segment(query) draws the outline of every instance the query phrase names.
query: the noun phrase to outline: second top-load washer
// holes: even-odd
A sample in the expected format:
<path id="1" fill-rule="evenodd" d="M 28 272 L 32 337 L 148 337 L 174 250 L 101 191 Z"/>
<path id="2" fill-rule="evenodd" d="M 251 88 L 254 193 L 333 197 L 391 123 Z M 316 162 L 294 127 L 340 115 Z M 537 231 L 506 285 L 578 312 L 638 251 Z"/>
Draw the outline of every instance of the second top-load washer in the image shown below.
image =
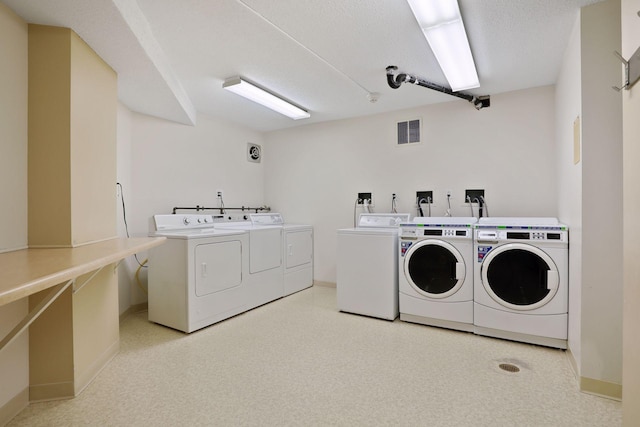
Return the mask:
<path id="1" fill-rule="evenodd" d="M 399 301 L 400 319 L 405 321 L 471 332 L 474 328 L 473 321 L 473 234 L 472 225 L 478 221 L 473 217 L 417 217 L 410 223 L 400 224 L 399 279 Z"/>
<path id="2" fill-rule="evenodd" d="M 366 213 L 359 216 L 358 227 L 337 230 L 337 304 L 340 311 L 364 315 L 394 321 L 398 316 L 398 225 L 409 220 L 409 214 L 386 214 Z"/>
<path id="3" fill-rule="evenodd" d="M 313 227 L 310 225 L 285 223 L 280 213 L 257 213 L 249 215 L 253 226 L 270 225 L 281 225 L 283 229 L 283 297 L 312 286 L 313 284 Z"/>
<path id="4" fill-rule="evenodd" d="M 249 309 L 268 303 L 283 296 L 282 230 L 282 225 L 254 225 L 249 221 L 239 221 L 237 222 L 215 222 L 214 227 L 219 230 L 243 230 L 248 232 L 249 238 L 248 258 L 249 266 L 248 276 L 245 281 L 247 289 L 247 304 Z"/>

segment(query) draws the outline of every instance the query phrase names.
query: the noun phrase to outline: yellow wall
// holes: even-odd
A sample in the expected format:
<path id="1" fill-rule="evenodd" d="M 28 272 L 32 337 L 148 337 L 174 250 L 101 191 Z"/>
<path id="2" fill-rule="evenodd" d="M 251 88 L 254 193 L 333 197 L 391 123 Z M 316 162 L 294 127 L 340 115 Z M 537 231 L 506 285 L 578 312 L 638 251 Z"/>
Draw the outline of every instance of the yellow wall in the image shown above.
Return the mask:
<path id="1" fill-rule="evenodd" d="M 28 178 L 29 246 L 71 246 L 71 238 L 70 133 L 70 83 L 71 33 L 69 29 L 34 25 L 29 25 L 29 174 Z"/>
<path id="2" fill-rule="evenodd" d="M 29 24 L 29 246 L 75 246 L 116 237 L 116 216 L 115 193 L 116 173 L 117 77 L 115 72 L 87 45 L 70 29 Z"/>
<path id="3" fill-rule="evenodd" d="M 27 109 L 28 31 L 26 23 L 0 2 L 0 51 L 2 55 L 0 62 L 0 199 L 3 207 L 0 211 L 0 252 L 24 248 L 27 244 Z M 28 334 L 24 334 L 0 352 L 0 426 L 4 424 L 28 404 L 29 373 L 28 368 Z M 0 338 L 4 337 L 27 313 L 27 300 L 23 299 L 0 308 Z"/>
<path id="4" fill-rule="evenodd" d="M 70 29 L 37 25 L 29 25 L 29 231 L 29 247 L 76 246 L 116 237 L 116 207 L 115 203 L 116 163 L 117 75 L 103 60 Z M 90 283 L 76 292 L 68 289 L 30 326 L 30 400 L 44 400 L 77 395 L 117 351 L 119 345 L 118 322 L 118 288 L 113 266 L 108 266 L 94 276 L 90 274 L 77 279 L 75 290 L 90 278 Z M 43 295 L 33 295 L 29 302 L 33 308 Z"/>
<path id="5" fill-rule="evenodd" d="M 116 237 L 116 136 L 118 103 L 117 98 L 117 75 L 77 34 L 71 32 L 71 48 L 72 56 L 71 69 L 70 126 L 71 136 L 71 192 L 72 242 L 73 246 L 89 242 Z"/>

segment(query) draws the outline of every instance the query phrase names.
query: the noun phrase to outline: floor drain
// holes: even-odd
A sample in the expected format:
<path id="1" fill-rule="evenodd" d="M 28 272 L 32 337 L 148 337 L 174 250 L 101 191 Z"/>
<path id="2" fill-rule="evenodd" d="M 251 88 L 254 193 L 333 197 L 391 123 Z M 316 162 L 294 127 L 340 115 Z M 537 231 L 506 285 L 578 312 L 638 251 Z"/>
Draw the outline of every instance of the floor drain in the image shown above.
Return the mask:
<path id="1" fill-rule="evenodd" d="M 508 363 L 501 363 L 500 365 L 499 363 L 499 368 L 505 371 L 512 373 L 516 373 L 520 371 L 520 369 L 518 366 Z"/>

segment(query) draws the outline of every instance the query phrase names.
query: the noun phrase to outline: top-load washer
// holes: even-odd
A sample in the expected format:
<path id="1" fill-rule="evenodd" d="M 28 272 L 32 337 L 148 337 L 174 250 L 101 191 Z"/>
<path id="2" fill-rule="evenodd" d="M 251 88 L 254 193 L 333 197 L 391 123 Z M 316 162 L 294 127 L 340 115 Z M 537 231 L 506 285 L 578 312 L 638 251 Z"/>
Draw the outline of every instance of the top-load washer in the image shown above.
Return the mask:
<path id="1" fill-rule="evenodd" d="M 481 218 L 474 231 L 474 329 L 477 334 L 566 349 L 568 330 L 568 252 L 569 244 L 568 228 L 553 218 Z"/>
<path id="2" fill-rule="evenodd" d="M 256 213 L 250 215 L 250 220 L 254 226 L 266 225 L 281 225 L 283 229 L 283 297 L 312 286 L 313 284 L 313 227 L 310 225 L 285 223 L 280 213 Z"/>
<path id="3" fill-rule="evenodd" d="M 249 221 L 234 221 L 230 222 L 215 222 L 214 227 L 220 230 L 242 230 L 248 232 L 249 239 L 248 250 L 248 275 L 245 280 L 248 294 L 248 305 L 249 309 L 268 303 L 283 296 L 283 285 L 282 238 L 283 228 L 281 224 L 261 225 L 254 225 Z"/>
<path id="4" fill-rule="evenodd" d="M 473 332 L 473 232 L 472 225 L 478 221 L 475 217 L 417 217 L 410 223 L 400 224 L 399 249 L 399 302 L 400 320 L 465 331 Z"/>
<path id="5" fill-rule="evenodd" d="M 244 279 L 248 274 L 248 253 L 249 239 L 246 231 L 238 230 L 219 230 L 213 228 L 214 215 L 155 215 L 152 220 L 151 235 L 167 237 L 166 243 L 149 251 L 148 291 L 148 312 L 149 320 L 181 331 L 189 333 L 238 314 L 247 310 L 247 291 Z"/>
<path id="6" fill-rule="evenodd" d="M 398 316 L 398 224 L 409 221 L 410 214 L 384 214 L 371 213 L 360 215 L 357 227 L 337 230 L 337 304 L 340 311 L 364 315 L 394 321 Z"/>

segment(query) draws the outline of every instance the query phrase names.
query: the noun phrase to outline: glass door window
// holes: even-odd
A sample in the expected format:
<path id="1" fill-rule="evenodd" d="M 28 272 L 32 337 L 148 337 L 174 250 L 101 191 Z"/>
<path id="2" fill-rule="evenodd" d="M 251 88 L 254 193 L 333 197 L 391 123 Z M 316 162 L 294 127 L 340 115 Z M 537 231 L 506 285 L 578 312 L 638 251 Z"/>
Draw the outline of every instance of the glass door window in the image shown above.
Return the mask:
<path id="1" fill-rule="evenodd" d="M 494 249 L 485 257 L 482 267 L 482 280 L 484 287 L 494 300 L 504 306 L 520 310 L 528 310 L 540 307 L 548 302 L 555 294 L 557 290 L 559 277 L 555 264 L 546 253 L 536 247 L 523 244 L 507 244 Z"/>
<path id="2" fill-rule="evenodd" d="M 465 276 L 465 266 L 461 255 L 454 247 L 445 241 L 435 240 L 425 240 L 412 245 L 405 256 L 405 275 L 412 286 L 420 293 L 433 298 L 444 298 L 453 294 L 462 286 Z"/>

